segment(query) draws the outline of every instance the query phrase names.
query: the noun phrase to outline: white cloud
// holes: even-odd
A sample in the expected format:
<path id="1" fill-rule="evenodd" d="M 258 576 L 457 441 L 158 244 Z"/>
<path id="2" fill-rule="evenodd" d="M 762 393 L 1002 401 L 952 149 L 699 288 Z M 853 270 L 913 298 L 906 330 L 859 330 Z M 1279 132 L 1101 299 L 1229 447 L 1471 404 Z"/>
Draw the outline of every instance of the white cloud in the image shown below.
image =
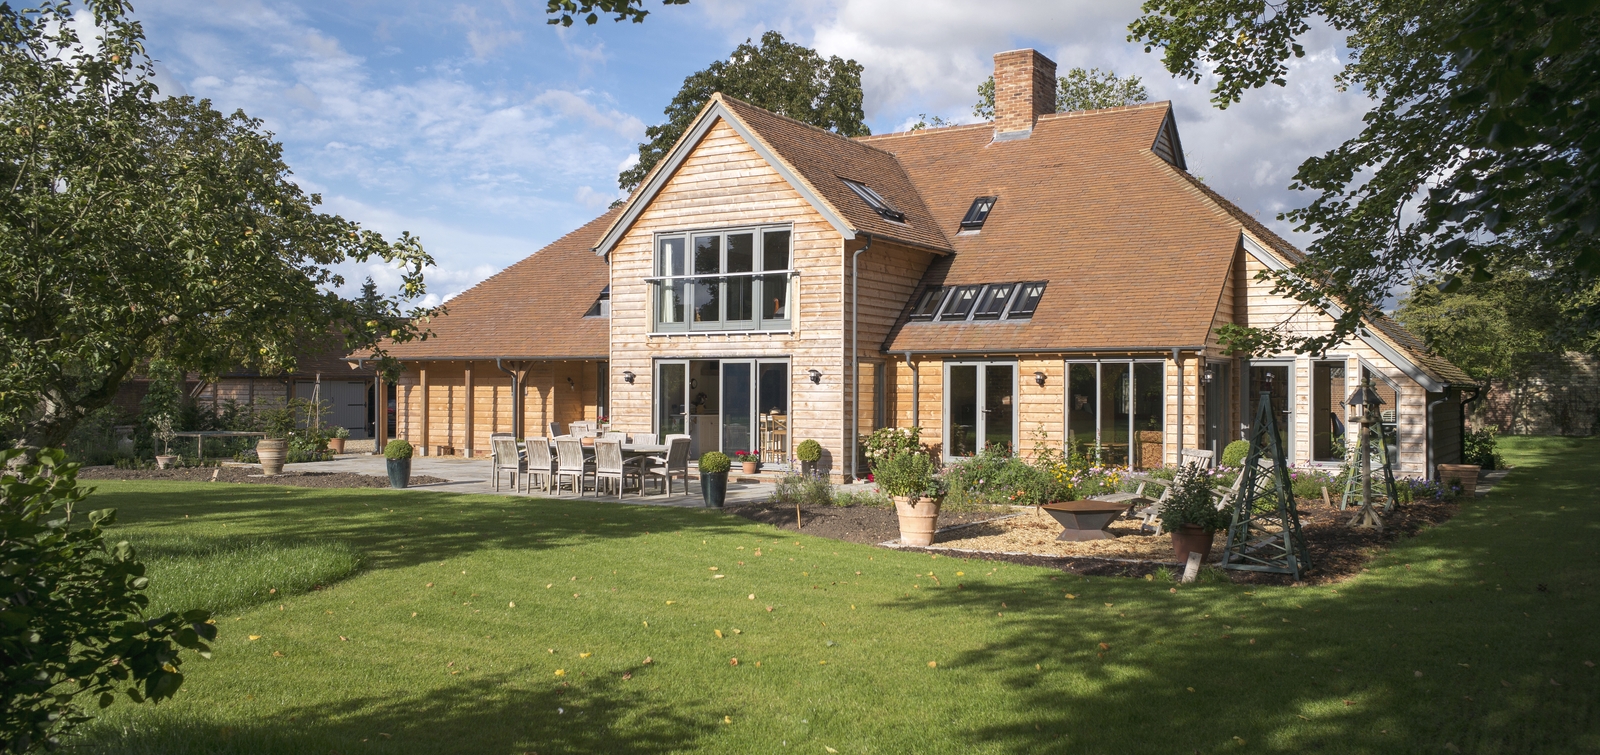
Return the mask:
<path id="1" fill-rule="evenodd" d="M 481 60 L 489 57 L 501 48 L 522 41 L 521 31 L 506 28 L 500 20 L 481 18 L 476 8 L 458 4 L 453 14 L 453 20 L 467 29 L 468 42 L 476 58 Z"/>

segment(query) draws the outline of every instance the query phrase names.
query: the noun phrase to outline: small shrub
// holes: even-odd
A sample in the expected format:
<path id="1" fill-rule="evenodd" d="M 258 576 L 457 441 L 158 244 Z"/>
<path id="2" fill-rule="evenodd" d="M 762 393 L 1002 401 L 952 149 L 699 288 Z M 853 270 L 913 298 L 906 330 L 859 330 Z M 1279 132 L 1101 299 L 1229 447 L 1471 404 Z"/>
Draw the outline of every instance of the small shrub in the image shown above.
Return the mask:
<path id="1" fill-rule="evenodd" d="M 1248 456 L 1249 448 L 1249 442 L 1244 440 L 1237 440 L 1228 444 L 1223 451 L 1220 462 L 1221 466 L 1236 468 L 1242 465 Z"/>
<path id="2" fill-rule="evenodd" d="M 813 463 L 821 460 L 822 448 L 819 442 L 811 439 L 808 439 L 801 442 L 796 449 L 796 456 L 799 461 Z"/>
<path id="3" fill-rule="evenodd" d="M 869 468 L 875 475 L 877 466 L 890 457 L 903 452 L 923 450 L 920 439 L 920 427 L 908 428 L 881 428 L 861 438 L 863 452 Z"/>
<path id="4" fill-rule="evenodd" d="M 1463 436 L 1462 463 L 1478 466 L 1485 470 L 1494 470 L 1503 467 L 1503 461 L 1497 447 L 1497 426 L 1488 425 L 1478 429 L 1466 431 Z"/>
<path id="5" fill-rule="evenodd" d="M 726 455 L 716 451 L 712 451 L 704 454 L 700 457 L 698 467 L 701 474 L 713 474 L 727 472 L 731 467 L 731 459 Z"/>
<path id="6" fill-rule="evenodd" d="M 919 451 L 901 451 L 879 460 L 874 472 L 876 484 L 884 494 L 893 497 L 934 497 L 940 494 L 940 484 L 934 474 L 935 466 L 930 455 Z"/>
<path id="7" fill-rule="evenodd" d="M 350 435 L 350 432 L 348 428 L 343 426 L 335 426 L 331 434 L 332 438 L 348 439 Z"/>
<path id="8" fill-rule="evenodd" d="M 1169 531 L 1176 531 L 1185 524 L 1197 525 L 1207 530 L 1214 530 L 1226 527 L 1230 520 L 1230 512 L 1217 510 L 1211 493 L 1212 487 L 1210 475 L 1196 464 L 1189 464 L 1178 470 L 1167 496 L 1158 510 L 1163 529 Z"/>
<path id="9" fill-rule="evenodd" d="M 833 506 L 860 506 L 884 509 L 892 509 L 894 505 L 893 500 L 881 492 L 873 490 L 864 491 L 840 491 L 833 494 L 832 502 Z"/>
<path id="10" fill-rule="evenodd" d="M 394 439 L 389 441 L 384 450 L 384 455 L 386 459 L 396 460 L 397 459 L 408 459 L 412 457 L 414 451 L 412 445 L 407 441 L 403 439 Z"/>
<path id="11" fill-rule="evenodd" d="M 840 505 L 834 499 L 832 486 L 827 480 L 814 477 L 790 474 L 780 479 L 776 485 L 770 501 L 790 505 L 809 505 L 813 506 L 832 505 Z"/>

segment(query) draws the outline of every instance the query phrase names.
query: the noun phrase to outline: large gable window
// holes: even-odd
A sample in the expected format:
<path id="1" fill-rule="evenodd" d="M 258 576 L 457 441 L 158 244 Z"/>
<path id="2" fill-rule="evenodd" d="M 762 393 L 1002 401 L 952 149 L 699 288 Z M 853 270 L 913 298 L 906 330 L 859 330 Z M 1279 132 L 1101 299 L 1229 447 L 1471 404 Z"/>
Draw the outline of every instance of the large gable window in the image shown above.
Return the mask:
<path id="1" fill-rule="evenodd" d="M 788 330 L 791 276 L 791 228 L 783 226 L 658 235 L 656 241 L 655 275 L 647 279 L 652 285 L 653 332 Z"/>

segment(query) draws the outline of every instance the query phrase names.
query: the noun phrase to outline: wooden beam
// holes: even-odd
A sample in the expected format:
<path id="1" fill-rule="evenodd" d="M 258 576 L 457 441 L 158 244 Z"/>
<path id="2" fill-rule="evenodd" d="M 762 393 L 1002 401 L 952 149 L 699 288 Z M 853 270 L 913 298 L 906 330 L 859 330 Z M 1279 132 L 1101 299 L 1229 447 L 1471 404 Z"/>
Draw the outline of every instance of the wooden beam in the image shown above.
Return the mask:
<path id="1" fill-rule="evenodd" d="M 421 411 L 420 423 L 421 421 L 420 442 L 422 455 L 429 455 L 431 451 L 429 444 L 429 438 L 430 395 L 426 366 L 421 366 L 419 370 L 419 379 Z"/>
<path id="2" fill-rule="evenodd" d="M 467 361 L 464 368 L 464 400 L 465 406 L 464 429 L 464 455 L 469 458 L 473 457 L 475 401 L 473 374 L 473 362 Z"/>
<path id="3" fill-rule="evenodd" d="M 376 405 L 373 412 L 375 420 L 373 437 L 375 453 L 382 453 L 387 442 L 387 387 L 381 373 L 374 376 L 374 389 L 373 394 Z"/>

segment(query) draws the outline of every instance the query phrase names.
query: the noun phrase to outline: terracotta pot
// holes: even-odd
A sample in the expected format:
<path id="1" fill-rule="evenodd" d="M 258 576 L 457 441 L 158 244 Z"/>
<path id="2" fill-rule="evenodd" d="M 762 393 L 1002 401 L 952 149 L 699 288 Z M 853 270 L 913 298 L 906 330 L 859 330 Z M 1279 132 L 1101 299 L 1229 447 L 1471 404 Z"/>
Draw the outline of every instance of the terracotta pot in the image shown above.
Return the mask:
<path id="1" fill-rule="evenodd" d="M 1198 525 L 1190 524 L 1184 524 L 1176 531 L 1170 533 L 1176 558 L 1180 562 L 1187 562 L 1190 552 L 1199 552 L 1203 561 L 1210 556 L 1215 534 L 1215 530 L 1207 530 Z"/>
<path id="2" fill-rule="evenodd" d="M 347 439 L 343 438 L 332 438 L 328 440 L 329 448 L 336 454 L 341 454 L 345 452 L 345 444 Z"/>
<path id="3" fill-rule="evenodd" d="M 282 473 L 287 451 L 287 439 L 263 439 L 258 442 L 256 449 L 264 475 L 277 475 Z"/>
<path id="4" fill-rule="evenodd" d="M 894 500 L 898 517 L 902 543 L 915 546 L 927 546 L 933 543 L 940 503 L 939 499 L 925 497 L 916 499 L 896 496 Z"/>
<path id="5" fill-rule="evenodd" d="M 759 463 L 754 461 L 742 461 L 743 473 L 747 475 L 752 475 L 757 474 Z"/>
<path id="6" fill-rule="evenodd" d="M 1471 498 L 1475 496 L 1476 485 L 1480 469 L 1479 465 L 1451 464 L 1438 464 L 1438 474 L 1441 482 L 1447 485 L 1459 486 L 1463 498 Z"/>
<path id="7" fill-rule="evenodd" d="M 175 466 L 180 458 L 176 455 L 157 455 L 155 459 L 158 469 L 167 469 Z"/>

